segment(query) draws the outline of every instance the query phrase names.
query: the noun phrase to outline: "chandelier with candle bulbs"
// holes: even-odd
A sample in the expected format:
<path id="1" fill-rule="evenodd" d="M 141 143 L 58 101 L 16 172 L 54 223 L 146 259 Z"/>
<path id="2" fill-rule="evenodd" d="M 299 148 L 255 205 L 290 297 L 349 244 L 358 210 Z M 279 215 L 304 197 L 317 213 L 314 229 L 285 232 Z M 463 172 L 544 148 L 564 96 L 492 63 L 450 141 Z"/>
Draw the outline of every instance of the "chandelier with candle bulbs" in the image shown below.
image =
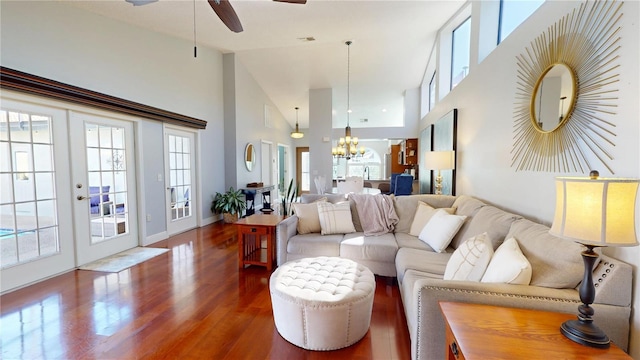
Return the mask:
<path id="1" fill-rule="evenodd" d="M 358 150 L 358 138 L 351 135 L 351 131 L 349 115 L 351 113 L 350 104 L 350 46 L 353 41 L 345 41 L 348 50 L 347 73 L 347 125 L 345 129 L 345 136 L 339 138 L 337 146 L 332 148 L 332 155 L 336 158 L 346 158 L 347 160 L 353 157 L 364 155 L 365 149 L 362 145 Z"/>

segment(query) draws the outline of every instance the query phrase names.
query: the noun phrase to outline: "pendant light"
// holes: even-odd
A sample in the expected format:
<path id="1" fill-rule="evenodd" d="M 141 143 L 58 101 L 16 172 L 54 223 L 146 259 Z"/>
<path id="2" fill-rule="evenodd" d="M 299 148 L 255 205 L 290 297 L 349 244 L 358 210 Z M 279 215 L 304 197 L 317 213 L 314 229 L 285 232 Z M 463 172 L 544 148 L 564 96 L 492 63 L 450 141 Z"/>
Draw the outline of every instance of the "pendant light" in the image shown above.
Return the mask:
<path id="1" fill-rule="evenodd" d="M 358 143 L 358 138 L 351 135 L 350 118 L 351 109 L 350 106 L 350 46 L 353 41 L 345 41 L 348 50 L 347 73 L 347 125 L 345 129 L 345 136 L 340 138 L 336 147 L 332 148 L 332 155 L 337 158 L 345 158 L 348 160 L 354 157 L 364 155 L 365 149 L 362 145 L 359 150 L 359 152 L 357 147 Z"/>
<path id="2" fill-rule="evenodd" d="M 296 113 L 296 120 L 295 131 L 291 132 L 290 136 L 295 139 L 299 139 L 304 137 L 304 133 L 300 132 L 299 130 L 298 117 L 298 113 L 299 107 L 295 107 Z"/>

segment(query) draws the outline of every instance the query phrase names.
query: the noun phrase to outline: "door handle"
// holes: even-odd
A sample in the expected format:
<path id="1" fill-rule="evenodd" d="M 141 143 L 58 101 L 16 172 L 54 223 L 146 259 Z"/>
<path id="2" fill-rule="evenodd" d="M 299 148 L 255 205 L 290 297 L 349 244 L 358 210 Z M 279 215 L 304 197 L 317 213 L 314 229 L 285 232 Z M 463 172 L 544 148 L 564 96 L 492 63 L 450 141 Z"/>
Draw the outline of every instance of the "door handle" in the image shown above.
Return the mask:
<path id="1" fill-rule="evenodd" d="M 85 200 L 87 197 L 79 195 L 77 196 L 77 200 L 82 201 L 80 200 Z"/>

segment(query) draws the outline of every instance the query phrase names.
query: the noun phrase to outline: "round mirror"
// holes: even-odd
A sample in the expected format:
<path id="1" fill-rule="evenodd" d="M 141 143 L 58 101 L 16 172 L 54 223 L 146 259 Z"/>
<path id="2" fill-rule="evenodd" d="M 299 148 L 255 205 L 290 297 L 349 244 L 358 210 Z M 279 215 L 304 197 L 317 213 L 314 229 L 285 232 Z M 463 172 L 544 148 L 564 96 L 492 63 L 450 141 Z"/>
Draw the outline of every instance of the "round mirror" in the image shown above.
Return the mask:
<path id="1" fill-rule="evenodd" d="M 250 143 L 248 143 L 245 148 L 244 159 L 245 161 L 245 165 L 248 171 L 252 171 L 256 161 L 256 157 L 255 150 L 254 146 Z"/>
<path id="2" fill-rule="evenodd" d="M 558 63 L 552 65 L 541 75 L 536 84 L 531 101 L 531 120 L 538 131 L 545 132 L 552 132 L 564 124 L 569 118 L 573 110 L 576 91 L 576 82 L 574 74 L 570 67 L 563 63 Z"/>

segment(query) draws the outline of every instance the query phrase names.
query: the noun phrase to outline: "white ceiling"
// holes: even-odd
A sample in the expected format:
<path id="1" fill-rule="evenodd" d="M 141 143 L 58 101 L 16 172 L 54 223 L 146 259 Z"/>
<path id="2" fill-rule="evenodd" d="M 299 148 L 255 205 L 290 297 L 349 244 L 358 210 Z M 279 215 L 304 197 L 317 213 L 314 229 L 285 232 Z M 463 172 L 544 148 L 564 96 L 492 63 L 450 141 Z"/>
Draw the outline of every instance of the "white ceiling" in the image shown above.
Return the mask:
<path id="1" fill-rule="evenodd" d="M 304 5 L 275 2 L 268 0 L 230 0 L 244 28 L 242 33 L 232 33 L 219 19 L 205 0 L 164 0 L 142 6 L 133 6 L 123 0 L 57 0 L 67 2 L 84 9 L 142 27 L 194 41 L 194 5 L 196 16 L 196 36 L 198 47 L 212 47 L 224 53 L 236 53 L 237 58 L 248 70 L 292 126 L 296 120 L 295 106 L 300 107 L 299 122 L 302 129 L 308 128 L 308 101 L 309 89 L 334 88 L 334 127 L 346 126 L 347 94 L 347 40 L 353 41 L 351 47 L 350 102 L 352 110 L 350 121 L 352 127 L 372 127 L 403 126 L 403 95 L 405 90 L 419 87 L 439 28 L 466 2 L 459 0 L 413 0 L 409 1 L 389 0 L 310 0 Z M 304 41 L 299 38 L 313 37 L 316 41 Z"/>

